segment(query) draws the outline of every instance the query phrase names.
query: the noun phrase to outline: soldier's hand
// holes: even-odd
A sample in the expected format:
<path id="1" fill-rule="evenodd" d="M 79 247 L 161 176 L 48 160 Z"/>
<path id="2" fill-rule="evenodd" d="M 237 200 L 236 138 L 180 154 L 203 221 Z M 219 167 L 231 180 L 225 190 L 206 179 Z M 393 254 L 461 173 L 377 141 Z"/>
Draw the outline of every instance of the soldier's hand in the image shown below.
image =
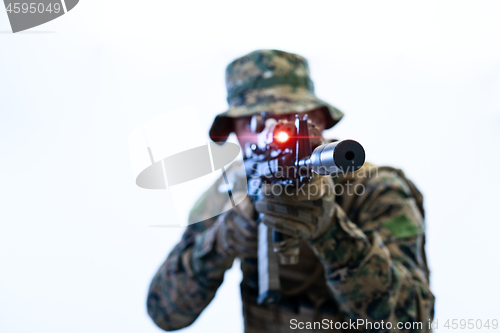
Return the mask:
<path id="1" fill-rule="evenodd" d="M 332 222 L 335 207 L 334 205 L 335 197 L 334 193 L 333 182 L 330 176 L 315 176 L 312 181 L 299 188 L 295 186 L 284 187 L 276 184 L 263 186 L 261 194 L 261 199 L 257 201 L 255 207 L 258 212 L 262 214 L 262 221 L 268 226 L 275 230 L 294 237 L 300 237 L 309 240 L 317 238 L 323 234 L 328 228 Z"/>
<path id="2" fill-rule="evenodd" d="M 242 202 L 232 209 L 220 215 L 215 223 L 214 227 L 217 228 L 216 244 L 216 248 L 219 253 L 229 256 L 244 258 L 256 258 L 258 245 L 257 240 L 257 224 L 254 217 L 256 215 L 254 207 L 249 197 L 246 197 Z"/>

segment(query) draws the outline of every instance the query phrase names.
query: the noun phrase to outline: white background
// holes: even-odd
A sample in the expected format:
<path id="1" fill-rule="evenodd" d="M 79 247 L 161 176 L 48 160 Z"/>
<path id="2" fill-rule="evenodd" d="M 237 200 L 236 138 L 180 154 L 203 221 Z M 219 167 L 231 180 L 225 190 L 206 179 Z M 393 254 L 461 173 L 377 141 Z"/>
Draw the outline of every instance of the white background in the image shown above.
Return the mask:
<path id="1" fill-rule="evenodd" d="M 146 313 L 145 301 L 150 280 L 184 230 L 149 228 L 176 219 L 167 191 L 142 190 L 134 185 L 127 146 L 129 133 L 143 122 L 168 111 L 194 104 L 202 113 L 201 122 L 207 131 L 215 114 L 226 109 L 224 71 L 229 61 L 257 48 L 275 48 L 298 53 L 309 59 L 317 94 L 341 109 L 347 114 L 340 124 L 326 134 L 330 137 L 358 139 L 366 148 L 368 161 L 402 168 L 424 193 L 428 227 L 427 251 L 432 271 L 431 287 L 437 297 L 436 316 L 441 328 L 447 319 L 500 319 L 497 302 L 500 296 L 498 263 L 500 222 L 498 216 L 500 117 L 500 7 L 498 2 L 331 2 L 259 2 L 234 3 L 142 0 L 84 0 L 65 16 L 24 33 L 11 34 L 6 12 L 0 9 L 0 319 L 0 332 L 159 332 Z M 186 332 L 239 332 L 242 326 L 238 284 L 241 278 L 236 263 L 210 306 Z M 189 118 L 183 126 L 189 136 Z"/>

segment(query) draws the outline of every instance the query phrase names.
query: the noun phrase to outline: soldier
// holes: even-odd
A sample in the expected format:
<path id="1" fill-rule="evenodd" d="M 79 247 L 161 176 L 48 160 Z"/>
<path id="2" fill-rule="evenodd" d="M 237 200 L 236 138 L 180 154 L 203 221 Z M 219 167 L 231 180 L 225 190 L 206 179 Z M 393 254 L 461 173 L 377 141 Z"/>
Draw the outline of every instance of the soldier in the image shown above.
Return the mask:
<path id="1" fill-rule="evenodd" d="M 424 249 L 425 229 L 421 194 L 400 170 L 366 164 L 357 172 L 331 177 L 321 184 L 334 184 L 335 192 L 322 189 L 315 197 L 306 199 L 265 194 L 254 206 L 248 197 L 234 209 L 202 222 L 189 225 L 178 245 L 174 248 L 152 281 L 147 302 L 148 312 L 156 324 L 164 330 L 176 330 L 190 325 L 211 301 L 222 282 L 225 271 L 231 267 L 235 257 L 240 257 L 243 276 L 241 292 L 246 333 L 300 331 L 304 332 L 335 331 L 384 331 L 413 332 L 430 331 L 429 324 L 434 314 L 434 297 L 429 288 L 429 276 Z M 225 141 L 231 132 L 236 133 L 242 147 L 255 139 L 250 130 L 250 116 L 265 111 L 277 119 L 286 119 L 298 114 L 308 114 L 308 118 L 322 130 L 331 128 L 342 118 L 343 113 L 315 96 L 307 62 L 302 56 L 276 50 L 259 50 L 233 61 L 226 69 L 229 110 L 216 117 L 210 131 L 213 141 Z M 299 237 L 301 241 L 299 265 L 280 266 L 280 275 L 282 299 L 277 305 L 257 305 L 257 254 L 256 212 L 264 214 L 263 222 L 280 232 Z M 215 194 L 222 180 L 218 180 L 200 199 L 190 213 L 190 221 L 197 221 L 202 212 L 215 206 L 220 207 L 229 203 L 217 202 Z M 235 186 L 240 186 L 247 178 L 230 168 L 226 171 Z M 352 326 L 355 321 L 362 326 Z"/>

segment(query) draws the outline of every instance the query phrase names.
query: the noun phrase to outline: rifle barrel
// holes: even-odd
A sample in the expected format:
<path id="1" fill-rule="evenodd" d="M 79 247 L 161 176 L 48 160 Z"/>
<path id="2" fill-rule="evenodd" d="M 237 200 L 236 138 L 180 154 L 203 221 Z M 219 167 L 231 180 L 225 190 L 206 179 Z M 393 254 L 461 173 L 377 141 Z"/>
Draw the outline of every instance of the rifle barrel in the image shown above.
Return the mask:
<path id="1" fill-rule="evenodd" d="M 305 166 L 309 168 L 314 172 L 318 174 L 325 175 L 337 173 L 355 172 L 361 168 L 365 161 L 365 152 L 362 146 L 357 141 L 351 140 L 342 140 L 317 147 L 313 152 L 309 158 L 299 161 L 299 167 Z"/>

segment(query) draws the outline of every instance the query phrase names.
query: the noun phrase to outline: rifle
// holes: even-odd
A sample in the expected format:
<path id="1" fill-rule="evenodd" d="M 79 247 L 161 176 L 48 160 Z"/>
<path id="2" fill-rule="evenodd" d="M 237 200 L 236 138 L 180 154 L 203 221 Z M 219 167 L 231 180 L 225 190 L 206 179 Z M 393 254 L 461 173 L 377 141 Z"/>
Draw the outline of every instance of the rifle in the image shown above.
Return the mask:
<path id="1" fill-rule="evenodd" d="M 328 175 L 343 172 L 353 172 L 361 168 L 365 160 L 365 153 L 363 147 L 357 142 L 353 140 L 345 140 L 324 144 L 321 133 L 317 127 L 308 120 L 306 114 L 302 119 L 296 114 L 294 122 L 266 118 L 266 113 L 252 117 L 251 128 L 254 133 L 258 133 L 256 143 L 250 145 L 245 148 L 245 165 L 247 176 L 249 193 L 253 198 L 254 202 L 261 198 L 260 189 L 263 184 L 278 184 L 284 186 L 301 186 L 310 181 L 313 174 Z M 265 224 L 260 222 L 263 216 L 257 218 L 258 225 L 258 281 L 259 295 L 257 300 L 258 304 L 268 304 L 277 303 L 280 299 L 279 264 L 286 265 L 298 264 L 299 259 L 299 249 L 300 243 L 297 239 L 293 244 L 284 250 L 280 249 L 278 245 L 290 239 L 291 237 L 269 229 Z"/>

